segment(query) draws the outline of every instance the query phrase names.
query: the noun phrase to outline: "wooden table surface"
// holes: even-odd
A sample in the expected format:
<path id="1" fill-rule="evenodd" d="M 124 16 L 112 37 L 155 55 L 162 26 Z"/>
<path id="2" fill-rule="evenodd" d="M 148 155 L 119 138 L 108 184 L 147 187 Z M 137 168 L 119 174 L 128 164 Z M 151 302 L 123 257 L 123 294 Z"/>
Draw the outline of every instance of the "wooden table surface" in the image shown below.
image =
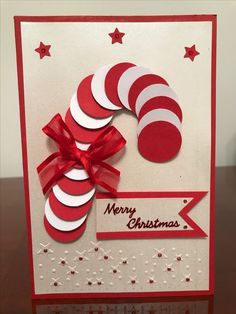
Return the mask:
<path id="1" fill-rule="evenodd" d="M 115 302 L 122 302 L 130 304 L 134 304 L 132 311 L 126 311 L 130 313 L 182 314 L 232 314 L 236 313 L 236 167 L 219 167 L 216 172 L 216 200 L 215 233 L 215 294 L 213 297 L 195 298 L 167 299 L 157 299 L 116 300 Z M 10 314 L 39 313 L 78 313 L 75 304 L 80 302 L 79 300 L 61 301 L 56 301 L 57 305 L 48 305 L 56 302 L 50 301 L 31 301 L 30 295 L 29 272 L 28 256 L 27 251 L 26 228 L 24 201 L 23 182 L 22 178 L 0 179 L 1 221 L 1 253 L 0 270 L 1 268 L 0 303 L 0 313 Z M 158 310 L 152 312 L 146 310 L 145 302 L 147 302 L 158 305 Z M 176 308 L 172 306 L 166 307 L 160 307 L 169 302 L 180 302 L 181 307 Z M 197 306 L 198 302 L 207 302 L 208 310 L 200 308 L 202 306 Z M 91 309 L 90 313 L 109 313 L 101 310 L 92 311 Z M 138 303 L 142 311 L 135 310 L 135 303 Z M 117 310 L 120 308 L 118 304 L 116 309 L 116 313 L 124 313 L 124 310 Z M 89 313 L 86 311 L 80 309 L 80 313 Z M 189 303 L 195 305 L 190 308 Z M 140 306 L 140 302 L 145 305 Z M 103 300 L 103 303 L 108 302 Z"/>

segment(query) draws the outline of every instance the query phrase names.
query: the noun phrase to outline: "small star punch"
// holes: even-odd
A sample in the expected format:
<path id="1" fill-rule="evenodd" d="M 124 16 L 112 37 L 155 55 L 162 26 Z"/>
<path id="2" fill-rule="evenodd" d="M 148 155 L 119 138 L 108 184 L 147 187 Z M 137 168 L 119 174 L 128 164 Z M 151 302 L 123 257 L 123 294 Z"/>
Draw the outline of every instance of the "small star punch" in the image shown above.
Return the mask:
<path id="1" fill-rule="evenodd" d="M 51 47 L 51 45 L 46 45 L 42 42 L 40 42 L 39 48 L 38 46 L 35 50 L 38 54 L 39 52 L 40 59 L 42 59 L 46 56 L 50 57 L 51 55 L 49 51 Z"/>
<path id="2" fill-rule="evenodd" d="M 200 54 L 196 49 L 195 45 L 191 46 L 193 47 L 185 47 L 186 54 L 185 52 L 184 58 L 188 58 L 192 61 L 194 61 L 195 57 Z"/>
<path id="3" fill-rule="evenodd" d="M 116 43 L 120 43 L 120 44 L 124 43 L 122 41 L 122 39 L 125 34 L 125 33 L 119 31 L 117 27 L 114 32 L 110 33 L 109 34 L 109 35 L 112 39 L 112 44 Z"/>

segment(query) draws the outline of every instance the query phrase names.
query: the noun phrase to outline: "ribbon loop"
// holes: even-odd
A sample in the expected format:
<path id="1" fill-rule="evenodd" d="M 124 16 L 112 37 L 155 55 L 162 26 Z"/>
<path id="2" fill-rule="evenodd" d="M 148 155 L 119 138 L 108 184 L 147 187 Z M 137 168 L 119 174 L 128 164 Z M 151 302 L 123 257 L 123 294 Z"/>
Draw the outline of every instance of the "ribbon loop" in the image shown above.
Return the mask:
<path id="1" fill-rule="evenodd" d="M 77 165 L 83 166 L 92 182 L 106 189 L 114 195 L 116 194 L 116 190 L 120 173 L 116 168 L 103 161 L 115 154 L 124 147 L 126 141 L 117 129 L 112 126 L 107 127 L 89 147 L 87 151 L 77 148 L 75 138 L 63 120 L 60 114 L 56 114 L 51 120 L 43 129 L 44 133 L 56 142 L 59 151 L 52 154 L 37 167 L 39 177 L 44 194 L 48 192 L 51 188 L 63 175 L 67 171 Z"/>

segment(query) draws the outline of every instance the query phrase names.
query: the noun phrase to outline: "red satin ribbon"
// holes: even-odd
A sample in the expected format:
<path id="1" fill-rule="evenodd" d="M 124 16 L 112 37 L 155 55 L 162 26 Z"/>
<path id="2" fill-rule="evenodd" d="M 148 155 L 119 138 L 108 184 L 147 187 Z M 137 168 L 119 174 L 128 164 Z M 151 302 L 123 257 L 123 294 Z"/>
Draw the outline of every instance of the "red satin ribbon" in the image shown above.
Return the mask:
<path id="1" fill-rule="evenodd" d="M 117 186 L 120 174 L 118 170 L 103 161 L 115 154 L 124 147 L 126 141 L 117 129 L 112 126 L 107 127 L 89 147 L 87 152 L 77 148 L 73 135 L 63 120 L 60 114 L 56 114 L 48 124 L 42 129 L 45 134 L 54 140 L 57 144 L 59 151 L 52 154 L 39 165 L 37 169 L 42 188 L 44 194 L 62 177 L 65 172 L 77 165 L 82 166 L 88 174 L 90 179 L 94 184 L 99 185 L 115 195 L 117 191 Z M 94 166 L 99 167 L 95 172 Z"/>

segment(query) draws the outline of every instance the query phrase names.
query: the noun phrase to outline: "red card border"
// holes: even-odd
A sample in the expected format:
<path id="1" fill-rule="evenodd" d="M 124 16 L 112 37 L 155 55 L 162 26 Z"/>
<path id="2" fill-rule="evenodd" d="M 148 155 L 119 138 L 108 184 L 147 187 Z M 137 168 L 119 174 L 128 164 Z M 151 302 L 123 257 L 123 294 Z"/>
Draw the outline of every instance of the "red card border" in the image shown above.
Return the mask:
<path id="1" fill-rule="evenodd" d="M 28 238 L 28 248 L 30 260 L 30 273 L 31 293 L 32 299 L 44 299 L 73 298 L 79 297 L 84 299 L 97 298 L 123 298 L 146 297 L 185 296 L 210 295 L 214 293 L 214 218 L 215 196 L 215 137 L 216 115 L 216 36 L 217 32 L 216 27 L 217 23 L 217 19 L 216 15 L 180 15 L 174 16 L 170 15 L 162 16 L 18 16 L 14 17 L 15 32 L 18 85 L 20 110 L 21 132 L 21 136 L 23 164 L 25 199 Z M 200 22 L 208 21 L 212 23 L 212 55 L 211 78 L 211 163 L 210 186 L 210 242 L 209 248 L 210 252 L 209 265 L 209 290 L 185 291 L 148 292 L 100 293 L 80 293 L 36 294 L 34 287 L 33 252 L 32 251 L 32 238 L 30 210 L 29 185 L 28 174 L 27 143 L 25 116 L 24 77 L 22 51 L 21 22 L 115 22 L 119 23 L 124 22 L 189 22 L 187 21 Z"/>

